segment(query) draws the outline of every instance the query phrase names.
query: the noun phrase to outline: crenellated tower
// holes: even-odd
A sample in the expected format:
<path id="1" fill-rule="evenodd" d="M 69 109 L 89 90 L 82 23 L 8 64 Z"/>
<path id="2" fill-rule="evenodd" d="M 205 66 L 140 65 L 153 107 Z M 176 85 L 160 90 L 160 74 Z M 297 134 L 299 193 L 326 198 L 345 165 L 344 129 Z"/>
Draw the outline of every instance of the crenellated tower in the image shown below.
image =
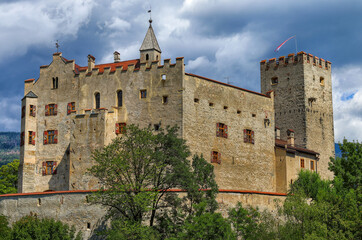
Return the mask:
<path id="1" fill-rule="evenodd" d="M 334 157 L 334 136 L 333 117 L 332 94 L 331 67 L 331 63 L 323 59 L 304 52 L 300 52 L 296 55 L 291 53 L 286 57 L 273 58 L 268 60 L 264 60 L 260 62 L 261 79 L 261 92 L 264 93 L 271 91 L 275 91 L 275 126 L 280 127 L 281 139 L 286 139 L 287 128 L 295 130 L 295 144 L 315 151 L 320 153 L 317 169 L 323 178 L 331 178 L 332 174 L 328 169 L 328 164 L 330 157 Z"/>

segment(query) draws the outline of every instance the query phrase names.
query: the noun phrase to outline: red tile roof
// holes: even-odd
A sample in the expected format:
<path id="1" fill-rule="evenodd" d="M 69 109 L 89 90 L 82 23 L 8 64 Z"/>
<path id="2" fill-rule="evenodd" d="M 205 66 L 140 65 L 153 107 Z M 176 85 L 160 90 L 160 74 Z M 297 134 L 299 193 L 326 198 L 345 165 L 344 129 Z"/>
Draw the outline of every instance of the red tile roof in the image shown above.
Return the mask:
<path id="1" fill-rule="evenodd" d="M 110 72 L 114 72 L 115 71 L 117 67 L 124 67 L 121 69 L 126 70 L 127 70 L 129 65 L 134 65 L 137 67 L 139 67 L 140 60 L 138 59 L 133 59 L 135 60 L 131 60 L 120 62 L 114 63 L 110 63 L 95 65 L 94 69 L 95 68 L 99 69 L 99 73 L 103 73 L 105 68 L 110 68 Z M 87 65 L 86 67 L 82 67 L 76 64 L 75 65 L 75 70 L 77 74 L 82 71 L 86 71 L 88 69 Z"/>

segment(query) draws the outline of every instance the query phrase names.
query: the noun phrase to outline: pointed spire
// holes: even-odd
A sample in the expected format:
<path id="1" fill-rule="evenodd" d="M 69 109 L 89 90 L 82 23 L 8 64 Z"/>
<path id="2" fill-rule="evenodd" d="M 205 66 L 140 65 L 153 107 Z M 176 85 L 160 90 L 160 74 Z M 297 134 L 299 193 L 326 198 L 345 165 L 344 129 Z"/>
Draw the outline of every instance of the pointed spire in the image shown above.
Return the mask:
<path id="1" fill-rule="evenodd" d="M 148 50 L 155 50 L 161 53 L 161 49 L 160 48 L 154 32 L 152 26 L 152 19 L 150 18 L 149 22 L 150 24 L 148 30 L 141 46 L 139 50 L 141 51 Z"/>

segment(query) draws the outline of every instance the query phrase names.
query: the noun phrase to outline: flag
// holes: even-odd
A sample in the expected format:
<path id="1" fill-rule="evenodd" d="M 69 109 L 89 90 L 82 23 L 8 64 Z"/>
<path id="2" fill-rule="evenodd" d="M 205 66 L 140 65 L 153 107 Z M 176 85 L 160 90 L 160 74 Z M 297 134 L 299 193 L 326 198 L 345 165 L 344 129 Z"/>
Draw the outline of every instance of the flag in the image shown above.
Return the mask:
<path id="1" fill-rule="evenodd" d="M 275 50 L 275 52 L 278 52 L 279 50 L 286 42 L 295 37 L 296 36 L 293 36 L 289 38 L 279 45 Z"/>

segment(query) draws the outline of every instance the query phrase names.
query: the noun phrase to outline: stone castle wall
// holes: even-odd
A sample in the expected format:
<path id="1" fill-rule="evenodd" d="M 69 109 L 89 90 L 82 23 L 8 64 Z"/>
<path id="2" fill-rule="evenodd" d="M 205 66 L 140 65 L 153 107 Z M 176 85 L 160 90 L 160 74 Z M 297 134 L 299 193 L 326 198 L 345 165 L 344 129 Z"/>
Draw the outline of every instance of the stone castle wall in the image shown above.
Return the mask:
<path id="1" fill-rule="evenodd" d="M 274 154 L 274 118 L 273 97 L 268 96 L 234 87 L 208 79 L 190 74 L 186 74 L 185 79 L 185 91 L 183 97 L 184 101 L 183 127 L 184 131 L 183 136 L 191 150 L 192 153 L 202 154 L 211 163 L 211 155 L 212 151 L 216 151 L 221 154 L 221 163 L 213 163 L 217 183 L 221 189 L 242 189 L 262 191 L 275 191 Z M 228 137 L 223 137 L 217 136 L 217 123 L 222 123 L 228 126 Z M 254 143 L 244 142 L 244 129 L 249 129 L 254 131 Z"/>
<path id="2" fill-rule="evenodd" d="M 42 218 L 53 218 L 76 227 L 77 231 L 82 231 L 83 235 L 83 239 L 100 239 L 95 235 L 96 231 L 104 229 L 107 224 L 105 218 L 106 208 L 99 205 L 91 205 L 88 201 L 88 196 L 92 191 L 69 191 L 67 192 L 52 192 L 42 193 L 14 194 L 0 195 L 0 215 L 8 216 L 10 224 L 16 221 L 22 217 L 32 214 Z M 257 207 L 262 210 L 276 211 L 276 205 L 275 201 L 282 203 L 286 195 L 273 193 L 261 193 L 249 191 L 230 191 L 226 192 L 221 190 L 217 198 L 221 213 L 226 217 L 228 209 L 234 207 L 238 202 L 242 202 L 244 207 L 249 206 Z"/>

